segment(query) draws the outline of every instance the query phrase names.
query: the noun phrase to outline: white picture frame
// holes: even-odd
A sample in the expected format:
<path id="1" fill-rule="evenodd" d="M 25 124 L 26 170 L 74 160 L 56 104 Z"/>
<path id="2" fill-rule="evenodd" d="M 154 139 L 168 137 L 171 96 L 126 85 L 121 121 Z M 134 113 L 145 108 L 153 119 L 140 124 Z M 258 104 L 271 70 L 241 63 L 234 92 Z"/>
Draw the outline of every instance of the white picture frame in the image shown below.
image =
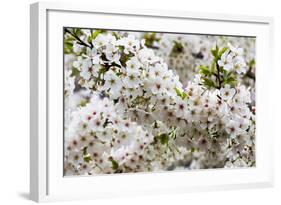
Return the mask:
<path id="1" fill-rule="evenodd" d="M 242 16 L 219 14 L 171 11 L 164 11 L 129 9 L 98 8 L 93 4 L 57 3 L 42 3 L 31 4 L 30 27 L 30 75 L 31 79 L 30 86 L 30 114 L 31 118 L 30 151 L 30 199 L 38 202 L 58 200 L 89 199 L 108 197 L 182 192 L 212 190 L 259 187 L 268 187 L 273 186 L 273 134 L 270 128 L 272 113 L 266 112 L 266 107 L 270 107 L 272 97 L 268 91 L 271 87 L 269 74 L 266 70 L 272 68 L 273 32 L 273 19 L 269 17 Z M 152 173 L 148 173 L 105 175 L 89 177 L 63 177 L 63 152 L 62 121 L 57 119 L 62 119 L 62 84 L 63 80 L 62 73 L 62 40 L 61 29 L 65 26 L 88 27 L 135 30 L 144 30 L 215 34 L 222 34 L 246 36 L 257 36 L 257 72 L 256 76 L 257 102 L 257 164 L 255 168 L 243 169 L 221 169 Z"/>

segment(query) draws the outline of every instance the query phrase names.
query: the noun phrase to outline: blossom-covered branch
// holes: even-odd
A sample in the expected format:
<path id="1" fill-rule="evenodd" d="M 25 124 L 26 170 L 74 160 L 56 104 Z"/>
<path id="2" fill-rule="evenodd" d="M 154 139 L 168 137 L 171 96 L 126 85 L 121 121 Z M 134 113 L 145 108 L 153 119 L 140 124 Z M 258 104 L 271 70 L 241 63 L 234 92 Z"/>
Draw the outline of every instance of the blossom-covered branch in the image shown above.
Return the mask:
<path id="1" fill-rule="evenodd" d="M 227 167 L 235 167 L 254 166 L 255 162 L 255 117 L 250 87 L 246 87 L 242 79 L 248 71 L 243 49 L 229 43 L 221 47 L 217 45 L 204 52 L 192 49 L 190 59 L 199 59 L 200 65 L 196 66 L 197 71 L 192 78 L 182 82 L 174 69 L 170 68 L 166 61 L 167 57 L 161 53 L 161 42 L 165 37 L 154 34 L 140 35 L 133 33 L 93 30 L 84 29 L 71 32 L 66 29 L 67 54 L 73 57 L 72 63 L 65 76 L 65 93 L 66 103 L 65 118 L 67 118 L 65 128 L 66 132 L 65 173 L 69 175 L 77 174 L 116 173 L 164 170 Z M 172 40 L 171 56 L 187 52 L 185 43 L 180 40 Z"/>

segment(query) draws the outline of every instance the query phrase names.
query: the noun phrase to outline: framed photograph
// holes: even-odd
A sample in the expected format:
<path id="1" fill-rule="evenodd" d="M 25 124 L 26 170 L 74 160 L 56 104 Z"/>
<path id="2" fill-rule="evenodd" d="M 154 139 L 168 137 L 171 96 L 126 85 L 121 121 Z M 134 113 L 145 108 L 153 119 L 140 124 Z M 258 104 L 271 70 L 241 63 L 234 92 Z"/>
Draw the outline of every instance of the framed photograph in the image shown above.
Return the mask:
<path id="1" fill-rule="evenodd" d="M 35 201 L 65 200 L 149 194 L 259 187 L 268 187 L 273 185 L 273 169 L 272 152 L 273 142 L 271 130 L 271 113 L 267 111 L 270 106 L 270 77 L 272 68 L 272 19 L 268 17 L 239 16 L 188 12 L 97 8 L 93 5 L 50 3 L 37 3 L 31 5 L 31 30 L 30 34 L 31 50 L 31 114 L 30 159 L 31 163 L 30 180 L 30 198 Z"/>

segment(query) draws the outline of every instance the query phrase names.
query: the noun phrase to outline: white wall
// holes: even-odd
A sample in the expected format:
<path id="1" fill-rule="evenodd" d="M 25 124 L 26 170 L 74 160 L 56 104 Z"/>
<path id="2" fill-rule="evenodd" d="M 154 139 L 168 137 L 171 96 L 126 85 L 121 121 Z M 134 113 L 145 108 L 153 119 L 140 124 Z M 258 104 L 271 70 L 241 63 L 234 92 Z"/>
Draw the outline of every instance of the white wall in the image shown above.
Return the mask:
<path id="1" fill-rule="evenodd" d="M 0 204 L 32 204 L 27 199 L 29 190 L 29 4 L 35 1 L 23 0 L 7 0 L 1 1 L 0 12 L 0 89 L 1 87 L 0 99 Z M 281 45 L 280 41 L 281 33 L 281 16 L 280 7 L 277 0 L 265 0 L 257 1 L 235 0 L 231 1 L 223 0 L 172 0 L 168 1 L 154 0 L 92 0 L 91 2 L 102 6 L 136 8 L 145 8 L 169 10 L 183 10 L 192 11 L 255 15 L 273 16 L 275 21 L 275 71 L 272 77 L 276 84 L 276 99 L 270 99 L 275 101 L 275 111 L 276 119 L 281 116 L 280 95 L 280 71 L 280 61 Z M 279 126 L 280 122 L 276 120 L 273 124 L 275 131 L 275 162 L 276 184 L 275 188 L 202 193 L 192 193 L 164 196 L 143 197 L 123 199 L 115 199 L 99 201 L 86 201 L 81 204 L 90 204 L 94 203 L 99 204 L 142 204 L 146 203 L 161 204 L 224 204 L 253 204 L 257 203 L 270 204 L 277 204 L 281 202 L 281 169 L 280 165 L 281 161 L 280 135 Z M 66 204 L 75 204 L 79 202 L 67 202 Z M 268 72 L 272 72 L 272 68 L 268 68 Z M 83 0 L 79 0 L 82 4 Z"/>

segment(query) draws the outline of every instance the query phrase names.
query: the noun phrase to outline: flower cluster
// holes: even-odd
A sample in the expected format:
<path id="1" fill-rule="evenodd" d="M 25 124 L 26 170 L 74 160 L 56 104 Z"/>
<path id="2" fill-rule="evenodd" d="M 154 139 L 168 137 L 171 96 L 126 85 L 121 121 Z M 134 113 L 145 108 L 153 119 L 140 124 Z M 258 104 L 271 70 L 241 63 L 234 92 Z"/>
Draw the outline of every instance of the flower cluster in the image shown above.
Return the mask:
<path id="1" fill-rule="evenodd" d="M 82 174 L 105 173 L 124 172 L 138 169 L 143 170 L 145 168 L 141 167 L 142 156 L 146 147 L 153 141 L 153 136 L 136 123 L 128 119 L 118 112 L 111 101 L 107 98 L 101 98 L 98 94 L 93 96 L 85 106 L 80 108 L 73 113 L 73 118 L 66 133 L 65 153 L 66 157 L 66 174 Z"/>
<path id="2" fill-rule="evenodd" d="M 226 47 L 230 43 L 234 45 L 238 45 L 243 46 L 244 51 L 241 56 L 245 60 L 246 66 L 246 71 L 240 76 L 243 83 L 249 87 L 254 87 L 255 77 L 255 38 L 237 37 L 232 37 L 204 35 L 193 35 L 171 34 L 146 33 L 142 36 L 146 41 L 146 45 L 154 50 L 156 54 L 164 59 L 164 60 L 173 71 L 179 75 L 180 79 L 184 85 L 187 80 L 192 80 L 194 75 L 198 73 L 198 66 L 202 64 L 210 63 L 212 59 L 212 54 L 208 51 L 217 45 L 220 47 Z M 242 51 L 242 48 L 238 48 Z"/>
<path id="3" fill-rule="evenodd" d="M 255 110 L 251 93 L 254 89 L 246 85 L 243 80 L 249 68 L 242 49 L 229 43 L 220 48 L 210 43 L 212 38 L 189 37 L 184 35 L 171 41 L 173 35 L 148 33 L 142 34 L 96 30 L 66 29 L 65 36 L 65 55 L 68 55 L 69 62 L 65 62 L 65 168 L 65 175 L 73 175 L 107 173 L 116 173 L 165 170 L 229 167 L 249 167 L 255 165 Z M 191 76 L 178 76 L 184 69 L 188 70 L 192 69 Z M 172 62 L 174 57 L 184 60 Z M 189 63 L 180 63 L 184 61 Z"/>

